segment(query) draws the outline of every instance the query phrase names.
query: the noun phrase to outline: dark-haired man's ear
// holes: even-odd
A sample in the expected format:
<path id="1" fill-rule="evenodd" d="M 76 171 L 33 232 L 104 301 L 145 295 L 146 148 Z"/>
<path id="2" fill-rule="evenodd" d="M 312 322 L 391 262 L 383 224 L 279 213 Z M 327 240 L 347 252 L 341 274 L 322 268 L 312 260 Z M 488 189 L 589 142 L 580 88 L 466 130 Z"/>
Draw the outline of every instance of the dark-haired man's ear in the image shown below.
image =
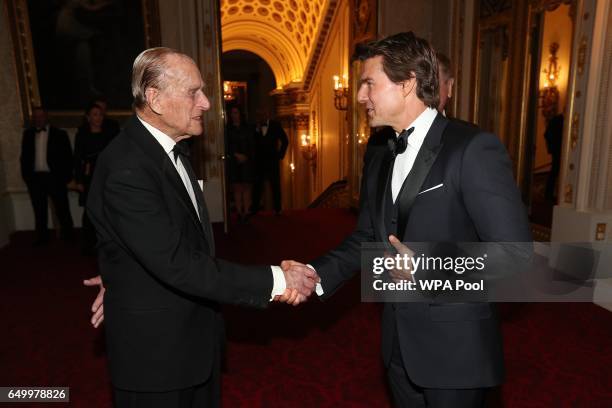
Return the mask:
<path id="1" fill-rule="evenodd" d="M 416 80 L 415 77 L 411 77 L 413 78 L 403 81 L 402 85 L 403 95 L 405 97 L 409 95 L 413 90 L 416 84 Z"/>

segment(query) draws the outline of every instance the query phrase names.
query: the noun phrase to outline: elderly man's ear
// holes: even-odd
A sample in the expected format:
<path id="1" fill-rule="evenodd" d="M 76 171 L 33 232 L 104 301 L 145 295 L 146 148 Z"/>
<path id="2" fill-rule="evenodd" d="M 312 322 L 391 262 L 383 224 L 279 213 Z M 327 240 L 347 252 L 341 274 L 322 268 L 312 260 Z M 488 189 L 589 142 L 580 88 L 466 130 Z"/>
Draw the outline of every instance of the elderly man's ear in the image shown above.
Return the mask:
<path id="1" fill-rule="evenodd" d="M 158 114 L 162 114 L 162 107 L 160 101 L 160 92 L 157 88 L 150 87 L 145 90 L 145 98 L 150 109 L 154 112 Z"/>

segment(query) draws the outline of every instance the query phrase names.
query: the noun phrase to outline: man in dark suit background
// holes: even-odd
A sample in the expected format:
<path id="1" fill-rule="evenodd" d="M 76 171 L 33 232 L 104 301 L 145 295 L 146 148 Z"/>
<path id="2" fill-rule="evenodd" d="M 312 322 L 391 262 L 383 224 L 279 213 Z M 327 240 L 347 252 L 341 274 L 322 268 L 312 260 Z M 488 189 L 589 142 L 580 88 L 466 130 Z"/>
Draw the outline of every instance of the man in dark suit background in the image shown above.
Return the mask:
<path id="1" fill-rule="evenodd" d="M 105 287 L 104 305 L 96 324 L 104 311 L 108 355 L 116 407 L 207 407 L 220 405 L 220 355 L 224 334 L 223 325 L 216 301 L 264 308 L 272 299 L 287 300 L 292 292 L 292 297 L 309 295 L 314 288 L 315 272 L 283 271 L 277 266 L 243 266 L 214 258 L 214 239 L 203 195 L 187 156 L 185 139 L 202 133 L 202 115 L 211 105 L 202 90 L 204 85 L 199 70 L 191 58 L 168 48 L 153 48 L 142 52 L 134 62 L 132 79 L 135 113 L 121 132 L 99 156 L 87 203 L 88 214 L 97 231 L 99 264 Z"/>
<path id="2" fill-rule="evenodd" d="M 438 61 L 439 79 L 439 101 L 437 109 L 446 117 L 446 109 L 449 102 L 453 95 L 453 91 L 454 81 L 455 81 L 451 67 L 451 61 L 446 55 L 437 51 L 436 56 Z"/>
<path id="3" fill-rule="evenodd" d="M 34 107 L 32 114 L 32 120 L 33 126 L 24 131 L 22 141 L 22 148 L 20 160 L 22 176 L 27 186 L 34 212 L 37 237 L 34 245 L 40 245 L 45 243 L 49 240 L 48 225 L 48 198 L 51 198 L 61 229 L 61 238 L 66 239 L 71 239 L 73 235 L 73 221 L 70 213 L 67 189 L 67 183 L 72 179 L 72 151 L 67 132 L 49 125 L 46 111 L 41 107 Z"/>
<path id="4" fill-rule="evenodd" d="M 396 35 L 358 47 L 355 57 L 363 62 L 358 100 L 367 110 L 371 127 L 389 125 L 396 131 L 396 140 L 389 146 L 370 144 L 363 170 L 359 214 L 357 228 L 339 247 L 310 263 L 321 279 L 316 292 L 322 298 L 329 297 L 361 268 L 361 243 L 388 242 L 401 254 L 411 251 L 399 241 L 419 243 L 486 242 L 490 243 L 525 242 L 525 246 L 502 248 L 501 255 L 518 264 L 528 261 L 531 237 L 525 209 L 513 179 L 510 159 L 498 138 L 475 127 L 445 117 L 436 111 L 439 99 L 438 64 L 434 51 L 426 41 L 409 32 Z M 394 400 L 400 407 L 483 407 L 486 389 L 500 384 L 504 378 L 502 339 L 494 306 L 490 303 L 444 303 L 433 300 L 423 302 L 385 303 L 382 324 L 382 354 Z M 283 261 L 282 267 L 305 270 L 310 267 L 293 261 Z"/>
<path id="5" fill-rule="evenodd" d="M 256 133 L 255 137 L 256 147 L 256 169 L 257 175 L 254 186 L 253 195 L 252 214 L 256 213 L 260 210 L 262 195 L 265 190 L 265 184 L 269 182 L 273 198 L 273 204 L 275 213 L 279 215 L 281 211 L 280 162 L 284 157 L 288 146 L 288 139 L 284 130 L 279 122 L 270 118 L 268 113 L 263 110 L 258 110 L 257 113 Z"/>
<path id="6" fill-rule="evenodd" d="M 546 143 L 548 153 L 551 155 L 551 170 L 547 180 L 545 191 L 545 197 L 547 200 L 556 204 L 557 188 L 557 182 L 560 169 L 562 148 L 563 132 L 564 116 L 562 113 L 556 115 L 549 119 L 546 127 L 544 136 Z"/>

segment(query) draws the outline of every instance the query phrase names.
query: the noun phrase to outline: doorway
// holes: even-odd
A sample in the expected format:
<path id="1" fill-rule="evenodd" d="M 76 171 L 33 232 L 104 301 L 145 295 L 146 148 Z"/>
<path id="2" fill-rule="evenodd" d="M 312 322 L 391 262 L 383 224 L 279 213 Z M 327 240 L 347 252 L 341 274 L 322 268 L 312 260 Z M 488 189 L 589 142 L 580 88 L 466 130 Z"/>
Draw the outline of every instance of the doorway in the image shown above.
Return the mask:
<path id="1" fill-rule="evenodd" d="M 525 156 L 526 162 L 524 178 L 523 197 L 528 206 L 531 223 L 550 229 L 552 223 L 553 208 L 559 201 L 559 177 L 565 120 L 567 109 L 567 95 L 573 31 L 572 4 L 557 4 L 556 7 L 533 7 L 530 11 L 531 28 L 529 42 L 530 79 L 529 84 L 525 141 Z"/>
<path id="2" fill-rule="evenodd" d="M 272 114 L 274 110 L 273 100 L 270 94 L 276 87 L 275 77 L 269 65 L 260 57 L 254 53 L 242 50 L 233 50 L 222 54 L 221 63 L 224 92 L 225 124 L 225 174 L 227 189 L 226 203 L 230 224 L 245 223 L 248 219 L 248 214 L 255 208 L 260 208 L 262 199 L 267 196 L 258 191 L 257 179 L 256 134 L 258 113 Z"/>

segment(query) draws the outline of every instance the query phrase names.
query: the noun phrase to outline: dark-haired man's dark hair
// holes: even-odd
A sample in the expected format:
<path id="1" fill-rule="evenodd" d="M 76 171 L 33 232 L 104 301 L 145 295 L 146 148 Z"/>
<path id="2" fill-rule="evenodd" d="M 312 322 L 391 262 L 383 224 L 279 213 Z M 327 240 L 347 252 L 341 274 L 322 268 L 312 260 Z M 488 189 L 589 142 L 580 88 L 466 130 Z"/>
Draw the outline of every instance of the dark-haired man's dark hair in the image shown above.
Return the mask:
<path id="1" fill-rule="evenodd" d="M 108 98 L 104 95 L 99 95 L 95 97 L 91 102 L 95 103 L 100 102 L 102 102 L 108 104 Z"/>
<path id="2" fill-rule="evenodd" d="M 419 99 L 426 105 L 434 109 L 438 107 L 439 95 L 438 70 L 438 63 L 435 51 L 426 40 L 415 36 L 413 32 L 404 32 L 381 39 L 357 45 L 352 59 L 362 61 L 382 55 L 382 63 L 384 72 L 391 81 L 397 83 L 416 78 L 416 93 Z"/>
<path id="3" fill-rule="evenodd" d="M 102 106 L 101 106 L 97 103 L 93 102 L 89 104 L 88 104 L 85 110 L 85 114 L 87 115 L 95 108 L 102 110 L 103 110 Z"/>

